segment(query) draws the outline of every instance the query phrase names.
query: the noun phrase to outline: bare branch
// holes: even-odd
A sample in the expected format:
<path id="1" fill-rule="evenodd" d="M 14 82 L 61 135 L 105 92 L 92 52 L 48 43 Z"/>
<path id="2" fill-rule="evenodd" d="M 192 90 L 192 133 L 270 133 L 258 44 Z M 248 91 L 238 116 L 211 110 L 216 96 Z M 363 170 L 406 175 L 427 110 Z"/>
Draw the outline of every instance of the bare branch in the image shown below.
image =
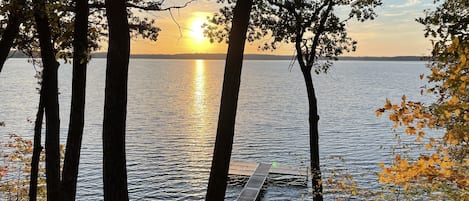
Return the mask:
<path id="1" fill-rule="evenodd" d="M 187 7 L 190 3 L 194 2 L 196 0 L 190 0 L 183 4 L 184 5 L 165 7 L 167 8 L 161 8 L 159 4 L 143 5 L 138 5 L 133 3 L 127 2 L 125 4 L 127 8 L 134 8 L 147 11 L 169 11 L 172 9 L 179 9 Z M 90 8 L 97 9 L 104 9 L 105 7 L 104 3 L 100 2 L 97 2 L 89 4 Z"/>
<path id="2" fill-rule="evenodd" d="M 159 11 L 164 11 L 168 10 L 168 11 L 172 9 L 179 9 L 187 7 L 188 5 L 195 1 L 196 0 L 191 0 L 187 1 L 187 2 L 180 6 L 172 6 L 165 8 L 160 8 L 161 10 Z"/>
<path id="3" fill-rule="evenodd" d="M 170 14 L 171 18 L 176 25 L 177 25 L 180 35 L 180 38 L 179 36 L 178 40 L 182 38 L 183 37 L 182 30 L 180 25 L 174 17 L 171 10 L 168 10 L 169 14 Z"/>

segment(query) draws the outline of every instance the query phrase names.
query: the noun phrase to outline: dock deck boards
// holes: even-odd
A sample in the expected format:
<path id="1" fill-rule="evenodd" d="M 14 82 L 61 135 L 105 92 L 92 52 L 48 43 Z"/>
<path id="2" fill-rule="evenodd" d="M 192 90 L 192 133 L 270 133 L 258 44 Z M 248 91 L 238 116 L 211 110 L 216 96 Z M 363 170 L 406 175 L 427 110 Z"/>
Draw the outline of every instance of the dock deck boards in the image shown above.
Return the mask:
<path id="1" fill-rule="evenodd" d="M 230 165 L 229 174 L 234 175 L 239 175 L 248 176 L 252 175 L 258 164 L 258 163 L 253 162 L 239 161 L 231 161 Z M 276 164 L 274 163 L 271 168 L 270 167 L 269 173 L 276 174 L 291 175 L 308 177 L 308 172 L 309 172 L 307 167 L 297 167 L 284 165 Z"/>
<path id="2" fill-rule="evenodd" d="M 256 166 L 256 167 L 244 188 L 241 192 L 239 198 L 238 196 L 238 201 L 256 201 L 256 200 L 263 185 L 268 175 L 272 165 L 270 164 L 261 163 L 257 165 Z"/>

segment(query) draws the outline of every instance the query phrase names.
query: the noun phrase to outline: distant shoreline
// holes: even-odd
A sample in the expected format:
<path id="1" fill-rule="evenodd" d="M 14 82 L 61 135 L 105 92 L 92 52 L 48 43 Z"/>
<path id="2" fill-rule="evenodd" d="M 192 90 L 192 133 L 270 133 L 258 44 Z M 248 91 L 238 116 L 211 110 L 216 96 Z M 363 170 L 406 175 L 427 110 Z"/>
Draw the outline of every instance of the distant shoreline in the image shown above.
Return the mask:
<path id="1" fill-rule="evenodd" d="M 135 54 L 130 56 L 131 58 L 154 59 L 193 59 L 216 60 L 225 60 L 226 55 L 222 54 L 185 54 L 163 55 L 160 54 L 156 55 L 149 55 Z M 427 58 L 415 56 L 407 56 L 385 57 L 351 57 L 345 56 L 343 57 L 339 57 L 339 60 L 352 60 L 375 61 L 423 61 Z M 243 56 L 245 60 L 289 60 L 296 59 L 292 56 L 282 55 L 271 55 L 251 54 L 247 54 Z M 96 58 L 105 58 L 106 56 L 104 52 L 103 55 L 98 55 L 94 54 L 93 57 Z"/>
<path id="2" fill-rule="evenodd" d="M 129 58 L 138 59 L 188 59 L 195 60 L 193 59 L 216 60 L 223 60 L 226 58 L 226 54 L 132 54 Z M 343 56 L 338 58 L 341 60 L 345 60 L 368 61 L 427 61 L 429 57 L 415 56 L 405 56 L 383 57 L 362 56 L 360 57 Z M 293 56 L 283 55 L 275 55 L 253 54 L 248 54 L 244 55 L 244 60 L 291 60 L 295 58 Z M 10 52 L 10 58 L 27 58 L 27 56 L 21 53 L 17 52 Z M 106 52 L 100 52 L 98 53 L 93 53 L 91 58 L 106 58 Z"/>

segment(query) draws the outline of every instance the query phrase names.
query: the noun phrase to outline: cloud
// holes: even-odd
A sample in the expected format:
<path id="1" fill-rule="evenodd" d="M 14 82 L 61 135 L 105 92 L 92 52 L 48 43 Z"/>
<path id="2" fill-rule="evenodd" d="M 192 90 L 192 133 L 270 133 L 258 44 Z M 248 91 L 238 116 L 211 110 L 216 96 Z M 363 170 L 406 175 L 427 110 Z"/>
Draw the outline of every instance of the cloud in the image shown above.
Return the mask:
<path id="1" fill-rule="evenodd" d="M 422 0 L 407 0 L 405 3 L 401 4 L 397 4 L 389 5 L 389 7 L 394 8 L 405 8 L 414 6 L 422 2 L 420 1 Z"/>
<path id="2" fill-rule="evenodd" d="M 387 12 L 380 15 L 383 15 L 381 16 L 390 17 L 406 16 L 410 13 L 408 12 Z"/>
<path id="3" fill-rule="evenodd" d="M 418 9 L 407 9 L 397 10 L 394 9 L 389 11 L 384 11 L 379 15 L 381 16 L 394 19 L 394 17 L 402 18 L 406 18 L 408 19 L 418 17 L 418 16 L 423 14 L 423 8 L 422 10 Z"/>

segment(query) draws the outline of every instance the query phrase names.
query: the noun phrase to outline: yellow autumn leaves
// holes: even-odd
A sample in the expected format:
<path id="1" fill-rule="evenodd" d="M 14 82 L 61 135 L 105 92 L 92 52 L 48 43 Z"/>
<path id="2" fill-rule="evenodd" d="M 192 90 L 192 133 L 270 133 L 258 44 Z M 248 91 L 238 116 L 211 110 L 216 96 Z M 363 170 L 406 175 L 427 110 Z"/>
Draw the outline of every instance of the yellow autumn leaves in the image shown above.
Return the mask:
<path id="1" fill-rule="evenodd" d="M 468 185 L 467 175 L 461 174 L 456 166 L 458 164 L 451 160 L 447 154 L 442 157 L 437 153 L 434 153 L 430 155 L 422 155 L 415 161 L 410 162 L 406 159 L 402 159 L 397 156 L 394 165 L 387 167 L 382 163 L 378 165 L 383 169 L 379 174 L 379 182 L 384 183 L 390 183 L 403 186 L 406 190 L 410 184 L 414 185 L 419 184 L 423 186 L 435 184 L 439 184 L 443 181 L 447 182 L 447 184 L 455 184 L 461 188 L 467 187 Z M 466 160 L 465 165 L 468 165 Z"/>
<path id="2" fill-rule="evenodd" d="M 377 116 L 381 116 L 385 112 L 389 112 L 389 118 L 394 124 L 394 128 L 405 127 L 405 134 L 417 136 L 416 141 L 420 142 L 425 136 L 424 128 L 438 128 L 444 130 L 444 136 L 438 139 L 430 138 L 425 142 L 425 150 L 416 158 L 397 155 L 391 165 L 379 164 L 382 170 L 379 174 L 379 182 L 400 186 L 405 190 L 424 193 L 427 198 L 450 200 L 469 200 L 469 87 L 469 41 L 461 41 L 456 37 L 446 49 L 440 49 L 430 66 L 431 72 L 427 77 L 434 87 L 427 89 L 428 92 L 437 96 L 438 100 L 430 106 L 426 106 L 421 103 L 408 101 L 404 95 L 400 104 L 392 104 L 390 100 L 386 100 L 385 106 L 376 111 Z"/>
<path id="3" fill-rule="evenodd" d="M 28 200 L 29 181 L 29 177 L 31 170 L 30 166 L 33 149 L 32 141 L 26 139 L 14 134 L 10 134 L 10 140 L 5 144 L 0 144 L 0 153 L 3 160 L 2 168 L 0 168 L 0 192 L 6 200 L 16 200 L 20 201 L 24 200 Z M 46 200 L 46 194 L 45 177 L 38 177 L 38 200 Z M 40 173 L 44 174 L 45 170 L 44 167 L 40 167 Z M 41 161 L 45 160 L 44 154 L 41 155 Z"/>
<path id="4" fill-rule="evenodd" d="M 405 126 L 405 132 L 410 135 L 414 135 L 418 134 L 417 140 L 419 143 L 425 134 L 422 130 L 425 128 L 434 128 L 437 123 L 437 119 L 432 118 L 432 114 L 429 112 L 427 107 L 418 102 L 407 101 L 406 96 L 402 96 L 402 101 L 400 105 L 392 104 L 388 98 L 386 101 L 386 103 L 383 108 L 376 110 L 376 115 L 381 116 L 383 112 L 390 111 L 389 118 L 394 124 L 393 128 L 395 129 L 401 126 Z"/>

